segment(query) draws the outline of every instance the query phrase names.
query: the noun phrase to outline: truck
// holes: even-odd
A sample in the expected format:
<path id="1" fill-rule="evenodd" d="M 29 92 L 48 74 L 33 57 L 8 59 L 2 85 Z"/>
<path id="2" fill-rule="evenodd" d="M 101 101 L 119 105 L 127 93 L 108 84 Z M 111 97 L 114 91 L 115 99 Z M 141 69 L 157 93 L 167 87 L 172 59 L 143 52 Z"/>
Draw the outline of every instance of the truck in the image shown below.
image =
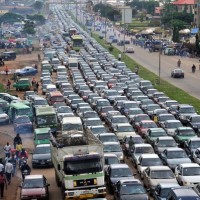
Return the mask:
<path id="1" fill-rule="evenodd" d="M 51 134 L 50 138 L 51 152 L 52 160 L 55 171 L 55 177 L 58 187 L 60 187 L 63 195 L 63 199 L 67 200 L 70 199 L 86 199 L 100 197 L 105 197 L 106 193 L 106 189 L 104 181 L 104 166 L 103 145 L 92 133 L 88 132 L 82 132 L 77 130 L 72 130 L 67 133 L 63 134 L 62 132 L 55 134 Z"/>

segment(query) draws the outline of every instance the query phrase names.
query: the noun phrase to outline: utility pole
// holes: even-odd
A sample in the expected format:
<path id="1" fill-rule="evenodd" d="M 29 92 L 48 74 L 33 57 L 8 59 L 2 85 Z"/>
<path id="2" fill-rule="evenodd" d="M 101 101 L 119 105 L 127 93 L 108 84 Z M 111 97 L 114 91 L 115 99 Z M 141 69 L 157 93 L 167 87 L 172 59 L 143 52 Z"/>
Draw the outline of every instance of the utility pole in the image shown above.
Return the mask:
<path id="1" fill-rule="evenodd" d="M 106 39 L 107 34 L 106 36 L 107 30 L 107 6 L 106 4 L 105 11 L 105 44 L 107 40 Z"/>
<path id="2" fill-rule="evenodd" d="M 123 50 L 124 56 L 124 60 L 125 58 L 125 36 L 126 32 L 125 31 L 126 27 L 125 18 L 125 7 L 123 8 L 124 10 L 124 52 Z"/>

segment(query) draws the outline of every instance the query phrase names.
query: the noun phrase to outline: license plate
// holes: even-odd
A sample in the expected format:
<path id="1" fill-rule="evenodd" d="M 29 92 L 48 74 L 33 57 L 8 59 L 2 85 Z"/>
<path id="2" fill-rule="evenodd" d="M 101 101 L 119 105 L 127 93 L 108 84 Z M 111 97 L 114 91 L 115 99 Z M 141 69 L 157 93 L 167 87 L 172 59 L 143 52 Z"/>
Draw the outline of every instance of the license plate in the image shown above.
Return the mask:
<path id="1" fill-rule="evenodd" d="M 43 160 L 41 163 L 42 165 L 46 163 L 44 162 Z"/>

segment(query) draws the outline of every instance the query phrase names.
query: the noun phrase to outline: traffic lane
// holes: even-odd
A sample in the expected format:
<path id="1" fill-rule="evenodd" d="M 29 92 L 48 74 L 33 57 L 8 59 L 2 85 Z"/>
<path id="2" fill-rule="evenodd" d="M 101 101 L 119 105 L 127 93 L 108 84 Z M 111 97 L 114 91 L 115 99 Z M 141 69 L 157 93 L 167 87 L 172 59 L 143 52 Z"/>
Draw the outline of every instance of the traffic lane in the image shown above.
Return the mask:
<path id="1" fill-rule="evenodd" d="M 177 79 L 171 78 L 171 71 L 175 68 L 177 68 L 177 62 L 180 57 L 181 56 L 169 56 L 161 55 L 161 78 L 169 82 L 190 94 L 191 95 L 199 99 L 200 99 L 200 88 L 197 83 L 199 82 L 200 78 L 199 74 L 200 72 L 198 69 L 195 74 L 191 72 L 191 67 L 193 63 L 198 67 L 199 66 L 198 59 L 193 59 L 186 57 L 182 57 L 181 60 L 182 63 L 181 66 L 185 73 L 185 78 L 183 79 Z M 133 59 L 140 64 L 154 73 L 158 75 L 159 73 L 159 54 L 158 52 L 154 52 L 150 53 L 148 49 L 141 48 L 140 46 L 132 45 L 125 45 L 128 46 L 134 46 L 135 50 L 135 54 L 127 54 L 129 57 Z M 112 45 L 119 49 L 119 50 L 123 52 L 124 48 L 123 46 L 119 46 L 115 44 Z M 108 31 L 107 37 L 108 39 L 109 35 L 113 35 L 114 33 L 110 31 Z M 123 39 L 123 34 L 120 34 L 120 39 Z M 129 39 L 131 38 L 126 36 L 125 38 L 131 40 Z M 118 35 L 118 31 L 116 35 Z"/>

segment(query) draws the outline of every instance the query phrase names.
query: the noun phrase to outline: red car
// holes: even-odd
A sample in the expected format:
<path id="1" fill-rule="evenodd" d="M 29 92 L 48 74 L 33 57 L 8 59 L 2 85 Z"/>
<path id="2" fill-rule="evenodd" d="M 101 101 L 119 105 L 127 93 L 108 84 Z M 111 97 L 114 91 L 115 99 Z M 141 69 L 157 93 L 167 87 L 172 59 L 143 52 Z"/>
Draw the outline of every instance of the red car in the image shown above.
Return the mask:
<path id="1" fill-rule="evenodd" d="M 151 120 L 142 120 L 136 127 L 136 129 L 139 135 L 141 135 L 143 138 L 146 134 L 148 129 L 151 128 L 157 128 L 157 126 L 155 122 Z"/>

